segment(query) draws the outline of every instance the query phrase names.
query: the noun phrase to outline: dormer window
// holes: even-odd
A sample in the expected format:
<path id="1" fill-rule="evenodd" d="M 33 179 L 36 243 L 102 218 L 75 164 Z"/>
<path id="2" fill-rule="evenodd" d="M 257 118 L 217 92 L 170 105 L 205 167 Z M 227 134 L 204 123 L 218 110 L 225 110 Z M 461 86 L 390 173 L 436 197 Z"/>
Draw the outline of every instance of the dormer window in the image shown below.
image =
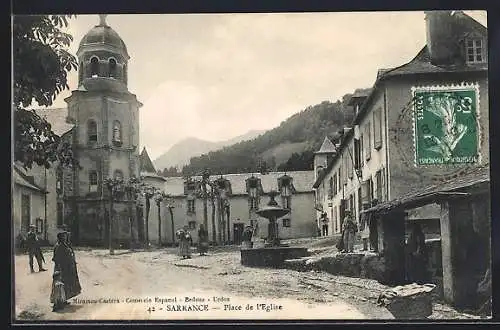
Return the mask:
<path id="1" fill-rule="evenodd" d="M 120 146 L 122 143 L 122 135 L 121 124 L 119 121 L 115 120 L 113 123 L 113 144 Z"/>
<path id="2" fill-rule="evenodd" d="M 87 126 L 88 143 L 91 144 L 97 143 L 97 123 L 93 120 L 92 119 L 88 121 Z"/>
<path id="3" fill-rule="evenodd" d="M 108 69 L 108 76 L 112 78 L 116 78 L 117 64 L 115 59 L 111 58 L 110 60 L 109 58 Z"/>
<path id="4" fill-rule="evenodd" d="M 480 38 L 476 38 L 472 39 L 467 39 L 466 42 L 466 61 L 469 63 L 484 63 L 486 60 L 484 44 L 482 39 Z"/>
<path id="5" fill-rule="evenodd" d="M 90 61 L 91 71 L 91 77 L 98 77 L 99 71 L 99 61 L 97 57 L 92 57 Z"/>

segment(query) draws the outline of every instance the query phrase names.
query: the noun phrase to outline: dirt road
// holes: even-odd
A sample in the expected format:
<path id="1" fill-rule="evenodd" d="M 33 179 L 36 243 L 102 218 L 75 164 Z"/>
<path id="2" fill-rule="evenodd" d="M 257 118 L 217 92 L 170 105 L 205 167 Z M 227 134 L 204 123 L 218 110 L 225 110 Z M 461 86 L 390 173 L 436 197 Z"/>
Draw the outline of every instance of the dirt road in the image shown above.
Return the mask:
<path id="1" fill-rule="evenodd" d="M 193 259 L 181 260 L 171 248 L 159 251 L 125 253 L 120 250 L 112 257 L 107 250 L 76 251 L 79 274 L 83 292 L 62 312 L 52 312 L 49 300 L 53 264 L 49 263 L 47 272 L 30 274 L 26 256 L 17 256 L 15 261 L 16 273 L 15 293 L 16 297 L 16 314 L 18 318 L 50 320 L 159 319 L 354 319 L 394 318 L 387 310 L 375 305 L 372 297 L 362 296 L 356 288 L 331 281 L 333 275 L 318 273 L 308 274 L 287 270 L 259 269 L 240 266 L 239 251 L 216 252 L 204 257 L 193 254 Z M 195 312 L 181 309 L 206 308 Z M 51 261 L 51 256 L 48 252 L 44 258 Z"/>

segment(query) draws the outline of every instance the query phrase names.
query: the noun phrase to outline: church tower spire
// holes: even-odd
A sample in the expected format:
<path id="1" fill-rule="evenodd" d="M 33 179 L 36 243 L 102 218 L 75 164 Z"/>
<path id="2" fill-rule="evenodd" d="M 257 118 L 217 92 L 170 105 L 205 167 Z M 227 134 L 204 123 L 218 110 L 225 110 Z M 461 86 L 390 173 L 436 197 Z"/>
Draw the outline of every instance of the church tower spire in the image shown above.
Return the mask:
<path id="1" fill-rule="evenodd" d="M 106 22 L 106 19 L 107 15 L 105 14 L 101 14 L 99 15 L 100 23 L 99 21 L 99 26 L 108 26 Z"/>

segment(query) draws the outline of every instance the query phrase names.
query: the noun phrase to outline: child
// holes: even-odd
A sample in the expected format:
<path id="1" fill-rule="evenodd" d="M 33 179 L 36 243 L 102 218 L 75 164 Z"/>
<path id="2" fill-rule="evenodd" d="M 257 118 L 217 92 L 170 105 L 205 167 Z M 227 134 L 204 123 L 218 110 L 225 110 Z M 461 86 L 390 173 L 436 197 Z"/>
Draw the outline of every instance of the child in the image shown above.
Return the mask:
<path id="1" fill-rule="evenodd" d="M 53 311 L 55 311 L 59 310 L 65 305 L 66 299 L 64 287 L 64 283 L 61 280 L 61 275 L 60 271 L 55 271 L 53 275 L 53 281 L 51 297 L 51 301 L 54 305 L 53 306 Z"/>

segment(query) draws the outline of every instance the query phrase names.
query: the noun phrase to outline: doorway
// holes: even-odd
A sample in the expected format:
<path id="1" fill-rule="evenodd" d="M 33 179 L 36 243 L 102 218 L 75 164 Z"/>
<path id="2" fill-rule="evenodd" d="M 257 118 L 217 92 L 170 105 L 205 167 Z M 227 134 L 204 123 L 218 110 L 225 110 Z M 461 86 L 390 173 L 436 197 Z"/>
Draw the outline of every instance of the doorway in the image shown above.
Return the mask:
<path id="1" fill-rule="evenodd" d="M 233 223 L 233 230 L 234 244 L 236 245 L 240 245 L 242 240 L 242 236 L 244 228 L 244 224 L 242 223 Z"/>

